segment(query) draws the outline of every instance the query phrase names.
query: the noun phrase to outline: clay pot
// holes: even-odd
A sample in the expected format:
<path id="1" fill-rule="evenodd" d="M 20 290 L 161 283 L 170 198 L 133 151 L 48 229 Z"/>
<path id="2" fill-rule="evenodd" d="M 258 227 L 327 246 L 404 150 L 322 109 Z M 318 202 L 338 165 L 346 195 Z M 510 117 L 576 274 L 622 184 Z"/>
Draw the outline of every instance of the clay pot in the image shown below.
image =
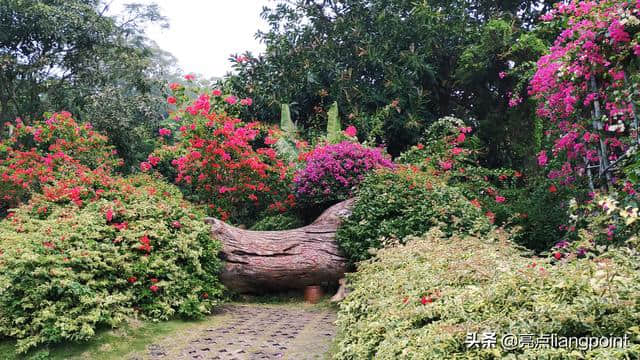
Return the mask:
<path id="1" fill-rule="evenodd" d="M 304 292 L 304 297 L 306 301 L 312 304 L 314 304 L 318 303 L 323 296 L 324 295 L 323 290 L 321 286 L 306 286 Z"/>

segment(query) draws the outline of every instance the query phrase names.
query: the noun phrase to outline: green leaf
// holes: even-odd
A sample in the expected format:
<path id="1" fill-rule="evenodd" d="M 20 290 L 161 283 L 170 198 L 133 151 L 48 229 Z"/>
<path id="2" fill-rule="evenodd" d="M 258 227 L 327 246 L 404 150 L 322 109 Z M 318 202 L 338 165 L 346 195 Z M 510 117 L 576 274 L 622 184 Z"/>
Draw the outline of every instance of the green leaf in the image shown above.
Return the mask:
<path id="1" fill-rule="evenodd" d="M 338 143 L 342 138 L 342 129 L 338 114 L 338 106 L 337 102 L 334 102 L 327 113 L 328 117 L 327 128 L 327 138 L 330 143 Z"/>
<path id="2" fill-rule="evenodd" d="M 281 120 L 280 125 L 281 129 L 287 136 L 290 140 L 297 132 L 297 127 L 293 122 L 291 118 L 290 109 L 288 104 L 281 104 Z"/>

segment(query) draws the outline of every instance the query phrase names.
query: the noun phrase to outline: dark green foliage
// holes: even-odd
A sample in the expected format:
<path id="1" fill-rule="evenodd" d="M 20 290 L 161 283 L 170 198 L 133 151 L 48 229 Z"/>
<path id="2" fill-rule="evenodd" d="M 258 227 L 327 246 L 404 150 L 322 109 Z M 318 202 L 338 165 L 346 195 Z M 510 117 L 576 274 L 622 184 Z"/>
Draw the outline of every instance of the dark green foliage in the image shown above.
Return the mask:
<path id="1" fill-rule="evenodd" d="M 356 194 L 357 198 L 352 214 L 342 223 L 337 233 L 337 241 L 350 260 L 355 262 L 371 257 L 376 249 L 396 243 L 403 243 L 406 236 L 413 235 L 421 235 L 434 226 L 440 226 L 448 234 L 458 231 L 473 233 L 484 233 L 491 227 L 488 220 L 479 209 L 471 205 L 468 199 L 461 195 L 459 189 L 441 184 L 432 184 L 422 175 L 407 171 L 398 171 L 394 172 L 384 170 L 368 176 L 362 184 Z"/>
<path id="2" fill-rule="evenodd" d="M 275 215 L 267 216 L 261 219 L 251 227 L 251 230 L 260 231 L 272 231 L 285 230 L 292 229 L 300 227 L 304 225 L 303 221 L 297 216 L 294 214 L 288 213 Z"/>
<path id="3" fill-rule="evenodd" d="M 20 0 L 2 0 L 0 4 L 0 98 L 0 131 L 6 122 L 20 116 L 28 123 L 47 111 L 67 110 L 77 115 L 80 120 L 92 122 L 96 129 L 109 134 L 121 157 L 125 159 L 125 170 L 129 170 L 141 160 L 150 149 L 146 142 L 165 113 L 162 88 L 174 61 L 170 55 L 158 49 L 144 36 L 143 27 L 148 23 L 165 23 L 156 5 L 126 5 L 124 17 L 109 16 L 108 2 L 100 0 L 56 0 L 42 1 Z"/>
<path id="4" fill-rule="evenodd" d="M 510 111 L 508 93 L 519 77 L 501 79 L 498 73 L 533 62 L 545 47 L 534 47 L 535 43 L 516 41 L 553 1 L 440 1 L 418 2 L 406 0 L 374 0 L 318 1 L 296 0 L 281 3 L 263 11 L 263 17 L 270 23 L 270 29 L 257 35 L 267 46 L 266 53 L 257 58 L 249 56 L 248 61 L 235 61 L 236 74 L 228 78 L 227 83 L 237 93 L 254 97 L 254 117 L 276 120 L 280 103 L 289 103 L 302 129 L 311 133 L 325 123 L 330 104 L 337 100 L 341 109 L 343 123 L 355 125 L 359 130 L 359 138 L 387 144 L 391 153 L 396 155 L 414 142 L 428 124 L 439 117 L 454 114 L 464 118 L 473 118 L 480 127 L 480 138 L 489 145 L 488 161 L 491 165 L 521 161 L 528 150 L 525 146 L 531 141 L 532 115 L 529 105 Z"/>

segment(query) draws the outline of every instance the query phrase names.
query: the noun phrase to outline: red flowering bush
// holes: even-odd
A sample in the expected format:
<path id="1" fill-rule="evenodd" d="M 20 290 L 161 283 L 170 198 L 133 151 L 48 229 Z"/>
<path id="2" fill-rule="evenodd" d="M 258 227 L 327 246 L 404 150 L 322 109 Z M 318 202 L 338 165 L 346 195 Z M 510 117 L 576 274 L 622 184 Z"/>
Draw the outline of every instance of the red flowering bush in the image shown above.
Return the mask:
<path id="1" fill-rule="evenodd" d="M 274 130 L 265 131 L 264 126 L 256 122 L 246 123 L 232 115 L 236 106 L 249 106 L 252 102 L 247 99 L 239 100 L 230 95 L 223 95 L 220 90 L 206 91 L 193 100 L 184 94 L 182 85 L 173 86 L 176 108 L 170 115 L 170 122 L 160 131 L 162 146 L 148 157 L 148 161 L 141 164 L 142 171 L 147 171 L 157 165 L 166 174 L 170 174 L 191 200 L 207 205 L 209 214 L 226 220 L 230 219 L 235 222 L 255 222 L 256 214 L 266 211 L 283 211 L 294 205 L 294 198 L 290 191 L 289 168 L 282 160 L 278 158 L 274 149 L 268 146 L 276 141 L 270 135 Z M 172 166 L 171 171 L 166 171 L 168 164 Z"/>
<path id="2" fill-rule="evenodd" d="M 93 131 L 89 123 L 79 124 L 66 112 L 54 113 L 49 119 L 27 127 L 20 119 L 6 125 L 13 128 L 12 136 L 0 143 L 0 188 L 2 195 L 0 202 L 0 209 L 5 210 L 25 201 L 35 191 L 42 191 L 45 187 L 49 187 L 62 180 L 72 181 L 82 181 L 82 178 L 93 172 L 98 174 L 107 173 L 123 162 L 115 156 L 115 151 L 105 136 Z"/>
<path id="3" fill-rule="evenodd" d="M 393 168 L 393 164 L 388 156 L 384 155 L 381 149 L 372 149 L 350 141 L 344 141 L 338 144 L 328 144 L 317 147 L 308 153 L 301 155 L 304 162 L 304 168 L 298 171 L 294 178 L 297 200 L 310 204 L 323 204 L 343 200 L 353 195 L 356 186 L 363 181 L 367 173 L 378 168 Z"/>
<path id="4" fill-rule="evenodd" d="M 209 229 L 202 221 L 203 215 L 183 200 L 177 188 L 146 175 L 129 178 L 114 177 L 107 174 L 101 177 L 93 173 L 88 182 L 60 182 L 57 188 L 47 188 L 44 195 L 36 193 L 29 202 L 19 208 L 0 224 L 0 331 L 0 335 L 17 339 L 18 350 L 22 352 L 41 344 L 90 339 L 98 326 L 118 326 L 128 317 L 136 315 L 151 319 L 166 319 L 177 316 L 193 318 L 209 313 L 221 298 L 222 288 L 217 278 L 220 262 L 217 257 L 219 243 L 210 237 Z"/>

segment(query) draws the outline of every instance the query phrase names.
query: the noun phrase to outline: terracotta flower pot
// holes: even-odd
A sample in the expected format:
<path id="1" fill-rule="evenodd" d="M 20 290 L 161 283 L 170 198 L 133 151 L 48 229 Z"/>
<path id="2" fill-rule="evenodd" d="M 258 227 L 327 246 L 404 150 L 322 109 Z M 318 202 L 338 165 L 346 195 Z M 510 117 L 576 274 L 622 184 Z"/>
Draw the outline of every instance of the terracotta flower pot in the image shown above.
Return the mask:
<path id="1" fill-rule="evenodd" d="M 324 294 L 321 286 L 306 286 L 304 292 L 304 297 L 306 301 L 312 304 L 318 303 L 323 296 Z"/>

